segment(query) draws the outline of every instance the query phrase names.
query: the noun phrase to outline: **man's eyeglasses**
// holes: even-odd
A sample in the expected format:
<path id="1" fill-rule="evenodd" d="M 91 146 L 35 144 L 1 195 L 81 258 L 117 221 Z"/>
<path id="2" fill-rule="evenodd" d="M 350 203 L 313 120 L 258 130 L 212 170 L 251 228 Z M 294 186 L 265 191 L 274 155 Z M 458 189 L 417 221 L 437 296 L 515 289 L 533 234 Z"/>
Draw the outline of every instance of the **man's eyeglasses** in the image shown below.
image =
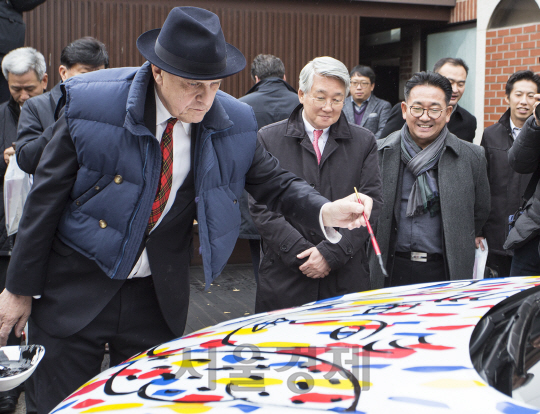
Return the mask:
<path id="1" fill-rule="evenodd" d="M 411 114 L 412 115 L 417 118 L 421 118 L 426 110 L 429 117 L 430 118 L 434 120 L 438 119 L 446 108 L 438 109 L 427 109 L 417 106 L 409 106 Z"/>
<path id="2" fill-rule="evenodd" d="M 350 84 L 350 85 L 352 88 L 356 88 L 359 86 L 362 88 L 366 88 L 370 86 L 371 84 L 370 82 L 364 81 L 359 82 L 355 81 L 351 81 Z"/>
<path id="3" fill-rule="evenodd" d="M 328 100 L 327 98 L 321 97 L 312 97 L 313 102 L 316 107 L 319 108 L 323 108 L 329 103 L 331 107 L 339 108 L 343 106 L 345 100 L 341 99 L 332 99 Z"/>

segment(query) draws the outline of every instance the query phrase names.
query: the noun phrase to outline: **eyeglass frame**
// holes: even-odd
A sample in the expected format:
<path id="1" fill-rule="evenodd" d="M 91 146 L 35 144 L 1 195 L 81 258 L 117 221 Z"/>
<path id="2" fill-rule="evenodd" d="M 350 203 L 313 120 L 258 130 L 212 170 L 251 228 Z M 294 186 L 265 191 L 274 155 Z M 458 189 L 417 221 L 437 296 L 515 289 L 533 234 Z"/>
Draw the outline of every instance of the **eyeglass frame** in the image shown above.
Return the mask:
<path id="1" fill-rule="evenodd" d="M 433 111 L 434 109 L 428 109 L 418 106 L 412 105 L 407 107 L 409 107 L 409 110 L 412 116 L 418 119 L 422 117 L 427 110 L 427 112 L 428 117 L 432 120 L 436 120 L 440 118 L 445 109 L 446 109 L 452 106 L 450 106 L 440 109 L 440 113 L 438 117 L 434 118 L 435 117 L 430 116 L 429 111 Z M 422 114 L 421 114 L 418 116 L 414 115 L 412 111 L 412 109 L 413 107 L 422 109 Z M 435 109 L 436 112 L 438 110 L 436 109 Z"/>
<path id="2" fill-rule="evenodd" d="M 363 89 L 370 87 L 372 84 L 371 82 L 365 81 L 359 82 L 355 81 L 351 81 L 350 84 L 351 88 L 356 88 L 359 86 Z"/>
<path id="3" fill-rule="evenodd" d="M 311 99 L 313 100 L 313 104 L 318 108 L 321 109 L 325 108 L 328 104 L 328 98 L 316 97 L 312 95 L 310 95 Z M 340 106 L 343 107 L 346 99 L 342 99 L 340 103 L 333 102 L 336 100 L 331 98 L 330 99 L 330 106 L 333 110 L 334 109 L 334 105 L 338 105 L 336 109 L 339 109 Z M 324 105 L 320 106 L 321 101 L 317 101 L 319 98 L 324 100 Z"/>

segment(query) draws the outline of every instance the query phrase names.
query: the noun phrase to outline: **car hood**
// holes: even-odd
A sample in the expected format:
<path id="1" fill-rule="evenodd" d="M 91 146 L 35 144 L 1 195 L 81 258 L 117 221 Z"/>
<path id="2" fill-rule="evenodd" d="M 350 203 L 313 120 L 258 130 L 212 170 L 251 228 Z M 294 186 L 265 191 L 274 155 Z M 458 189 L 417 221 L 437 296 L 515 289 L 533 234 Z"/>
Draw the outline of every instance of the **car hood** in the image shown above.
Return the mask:
<path id="1" fill-rule="evenodd" d="M 473 367 L 469 352 L 470 337 L 479 320 L 496 304 L 521 291 L 540 285 L 540 277 L 454 281 L 399 287 L 358 293 L 316 302 L 299 307 L 260 314 L 225 322 L 153 348 L 103 372 L 80 388 L 60 404 L 53 413 L 83 413 L 116 411 L 144 413 L 276 413 L 323 411 L 369 413 L 432 413 L 529 412 L 526 404 L 517 402 L 487 385 Z"/>

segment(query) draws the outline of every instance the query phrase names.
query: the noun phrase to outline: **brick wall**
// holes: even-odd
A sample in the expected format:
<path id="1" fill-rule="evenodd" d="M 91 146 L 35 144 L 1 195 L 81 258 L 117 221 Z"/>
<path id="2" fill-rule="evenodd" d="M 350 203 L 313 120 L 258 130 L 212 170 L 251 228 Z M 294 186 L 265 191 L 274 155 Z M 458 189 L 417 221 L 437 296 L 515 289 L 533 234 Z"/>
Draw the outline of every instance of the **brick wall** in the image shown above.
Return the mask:
<path id="1" fill-rule="evenodd" d="M 452 10 L 450 19 L 449 23 L 459 23 L 474 20 L 477 18 L 477 0 L 457 0 L 455 8 Z"/>
<path id="2" fill-rule="evenodd" d="M 519 70 L 531 70 L 536 73 L 540 72 L 540 23 L 518 27 L 488 30 L 486 34 L 486 70 L 484 128 L 497 122 L 501 115 L 507 110 L 508 106 L 504 101 L 505 93 L 505 85 L 510 75 Z"/>

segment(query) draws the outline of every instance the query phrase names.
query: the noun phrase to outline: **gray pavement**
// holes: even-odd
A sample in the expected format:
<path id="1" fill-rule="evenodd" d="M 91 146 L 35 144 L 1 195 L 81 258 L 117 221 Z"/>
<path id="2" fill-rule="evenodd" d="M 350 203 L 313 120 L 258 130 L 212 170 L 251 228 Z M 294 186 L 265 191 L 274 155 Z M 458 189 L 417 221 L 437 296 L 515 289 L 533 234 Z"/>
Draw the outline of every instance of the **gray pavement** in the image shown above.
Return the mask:
<path id="1" fill-rule="evenodd" d="M 251 264 L 232 264 L 226 266 L 223 272 L 210 287 L 208 291 L 204 290 L 205 284 L 202 266 L 192 266 L 190 270 L 190 305 L 186 327 L 184 334 L 186 335 L 194 331 L 225 321 L 252 314 L 254 310 L 256 285 Z M 24 393 L 22 393 L 15 414 L 24 414 L 26 410 L 24 399 Z M 109 364 L 104 360 L 104 368 Z"/>

